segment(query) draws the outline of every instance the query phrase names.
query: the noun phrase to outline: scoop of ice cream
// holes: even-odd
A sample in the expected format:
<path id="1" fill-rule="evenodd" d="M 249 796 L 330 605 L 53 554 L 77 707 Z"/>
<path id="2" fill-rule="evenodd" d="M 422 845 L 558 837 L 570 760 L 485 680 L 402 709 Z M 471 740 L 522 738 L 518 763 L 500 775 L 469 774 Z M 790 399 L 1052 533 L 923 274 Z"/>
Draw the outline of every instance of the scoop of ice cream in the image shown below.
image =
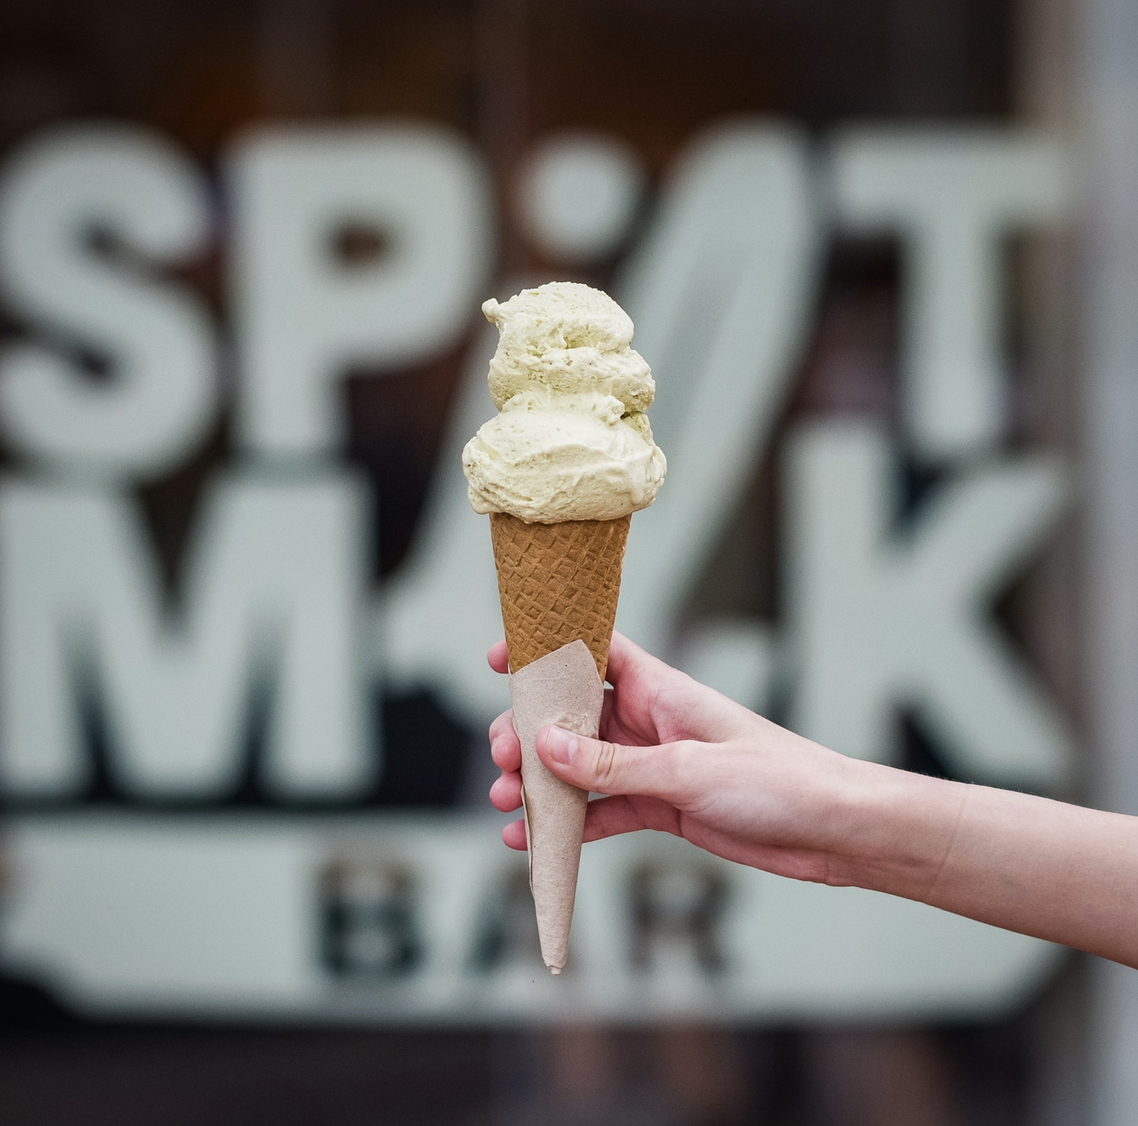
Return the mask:
<path id="1" fill-rule="evenodd" d="M 506 512 L 530 523 L 615 519 L 652 504 L 664 476 L 667 463 L 653 439 L 644 408 L 651 404 L 655 389 L 648 366 L 630 346 L 633 322 L 613 300 L 599 291 L 574 283 L 553 283 L 524 292 L 504 303 L 487 301 L 482 310 L 500 329 L 499 347 L 490 368 L 490 388 L 501 413 L 485 424 L 463 450 L 463 461 L 472 506 L 480 513 Z"/>
<path id="2" fill-rule="evenodd" d="M 554 391 L 569 392 L 593 391 L 618 398 L 626 411 L 645 411 L 652 404 L 655 388 L 648 365 L 631 346 L 633 320 L 606 294 L 581 283 L 555 282 L 519 293 L 502 304 L 492 298 L 482 305 L 483 312 L 500 330 L 500 341 L 489 368 L 489 387 L 495 404 L 500 410 L 510 398 L 522 391 L 544 387 Z"/>
<path id="3" fill-rule="evenodd" d="M 615 396 L 592 393 L 560 394 L 544 390 L 523 391 L 510 398 L 499 415 L 484 425 L 465 448 L 463 458 L 472 506 L 480 513 L 508 512 L 528 522 L 614 519 L 645 507 L 655 498 L 666 469 L 664 455 L 654 444 L 646 416 L 639 412 L 637 422 L 623 416 L 623 405 Z"/>

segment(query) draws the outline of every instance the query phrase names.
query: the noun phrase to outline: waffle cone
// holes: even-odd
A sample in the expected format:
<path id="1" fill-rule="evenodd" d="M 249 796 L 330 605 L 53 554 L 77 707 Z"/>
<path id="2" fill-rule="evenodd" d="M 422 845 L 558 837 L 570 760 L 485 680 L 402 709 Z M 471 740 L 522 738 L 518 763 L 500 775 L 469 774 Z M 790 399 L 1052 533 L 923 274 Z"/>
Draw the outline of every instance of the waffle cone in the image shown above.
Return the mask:
<path id="1" fill-rule="evenodd" d="M 515 671 L 575 640 L 582 639 L 592 653 L 602 680 L 605 675 L 619 592 L 621 572 L 630 516 L 604 521 L 567 521 L 553 524 L 527 523 L 507 513 L 492 513 L 490 519 L 504 624 L 511 671 Z"/>
<path id="2" fill-rule="evenodd" d="M 608 521 L 570 521 L 554 524 L 529 524 L 508 514 L 493 513 L 491 526 L 505 631 L 512 674 L 578 640 L 586 643 L 602 682 L 606 672 L 630 516 Z M 543 959 L 555 975 L 560 973 L 567 956 L 588 793 L 557 779 L 538 758 L 533 744 L 536 728 L 522 737 L 522 781 L 530 864 L 530 882 L 534 897 Z M 596 730 L 577 732 L 595 737 Z"/>

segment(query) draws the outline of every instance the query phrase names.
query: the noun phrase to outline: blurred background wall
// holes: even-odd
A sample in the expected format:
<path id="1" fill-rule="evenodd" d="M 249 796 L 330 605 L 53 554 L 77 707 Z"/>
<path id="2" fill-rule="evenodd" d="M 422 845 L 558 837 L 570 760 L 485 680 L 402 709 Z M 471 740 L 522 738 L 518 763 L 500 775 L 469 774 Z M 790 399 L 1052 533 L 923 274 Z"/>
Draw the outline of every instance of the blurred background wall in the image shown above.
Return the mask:
<path id="1" fill-rule="evenodd" d="M 480 661 L 500 627 L 486 523 L 467 510 L 456 451 L 493 409 L 482 383 L 494 334 L 477 313 L 483 297 L 566 276 L 608 289 L 629 308 L 660 388 L 653 421 L 671 470 L 660 504 L 634 521 L 619 626 L 745 704 L 848 752 L 919 770 L 1138 811 L 1134 770 L 1134 432 L 1135 284 L 1133 15 L 1125 3 L 769 0 L 428 3 L 8 3 L 0 11 L 0 381 L 0 778 L 6 833 L 0 1117 L 14 1123 L 160 1122 L 1054 1124 L 1131 1122 L 1138 1108 L 1130 1067 L 1138 1009 L 1132 973 L 928 911 L 744 874 L 653 840 L 615 843 L 585 861 L 572 973 L 559 994 L 538 981 L 524 870 L 500 854 L 483 732 L 507 695 Z"/>

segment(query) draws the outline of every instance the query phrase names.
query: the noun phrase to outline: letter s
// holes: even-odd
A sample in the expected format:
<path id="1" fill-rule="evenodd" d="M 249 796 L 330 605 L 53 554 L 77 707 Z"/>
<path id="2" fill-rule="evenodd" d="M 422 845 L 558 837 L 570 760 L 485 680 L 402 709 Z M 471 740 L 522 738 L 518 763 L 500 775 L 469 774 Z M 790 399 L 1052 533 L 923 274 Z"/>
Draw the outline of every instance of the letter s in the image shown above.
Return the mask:
<path id="1" fill-rule="evenodd" d="M 202 176 L 182 154 L 157 136 L 133 127 L 103 125 L 64 128 L 39 137 L 10 160 L 0 186 L 0 287 L 8 310 L 46 342 L 19 342 L 0 355 L 0 423 L 9 443 L 58 470 L 105 477 L 150 476 L 174 465 L 191 450 L 213 420 L 217 397 L 215 344 L 207 312 L 192 293 L 146 276 L 150 267 L 184 259 L 203 245 L 209 230 L 209 200 Z M 66 351 L 86 350 L 109 363 L 110 379 L 101 382 L 85 376 Z M 111 259 L 99 253 L 93 239 L 105 233 L 122 252 Z"/>

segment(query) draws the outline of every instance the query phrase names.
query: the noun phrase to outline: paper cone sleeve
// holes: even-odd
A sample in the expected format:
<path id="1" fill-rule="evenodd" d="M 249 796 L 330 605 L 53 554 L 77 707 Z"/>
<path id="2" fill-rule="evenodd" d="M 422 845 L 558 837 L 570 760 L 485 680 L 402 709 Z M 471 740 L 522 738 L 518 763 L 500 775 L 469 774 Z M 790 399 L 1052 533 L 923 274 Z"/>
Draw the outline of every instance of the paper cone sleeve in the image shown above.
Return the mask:
<path id="1" fill-rule="evenodd" d="M 509 514 L 493 513 L 490 520 L 511 673 L 579 639 L 589 647 L 602 682 L 606 672 L 630 516 L 606 521 L 567 521 L 553 524 L 527 523 Z M 523 761 L 522 774 L 530 859 L 530 873 L 544 960 L 556 974 L 564 965 L 573 910 L 584 820 L 588 794 L 555 778 L 534 755 Z"/>

